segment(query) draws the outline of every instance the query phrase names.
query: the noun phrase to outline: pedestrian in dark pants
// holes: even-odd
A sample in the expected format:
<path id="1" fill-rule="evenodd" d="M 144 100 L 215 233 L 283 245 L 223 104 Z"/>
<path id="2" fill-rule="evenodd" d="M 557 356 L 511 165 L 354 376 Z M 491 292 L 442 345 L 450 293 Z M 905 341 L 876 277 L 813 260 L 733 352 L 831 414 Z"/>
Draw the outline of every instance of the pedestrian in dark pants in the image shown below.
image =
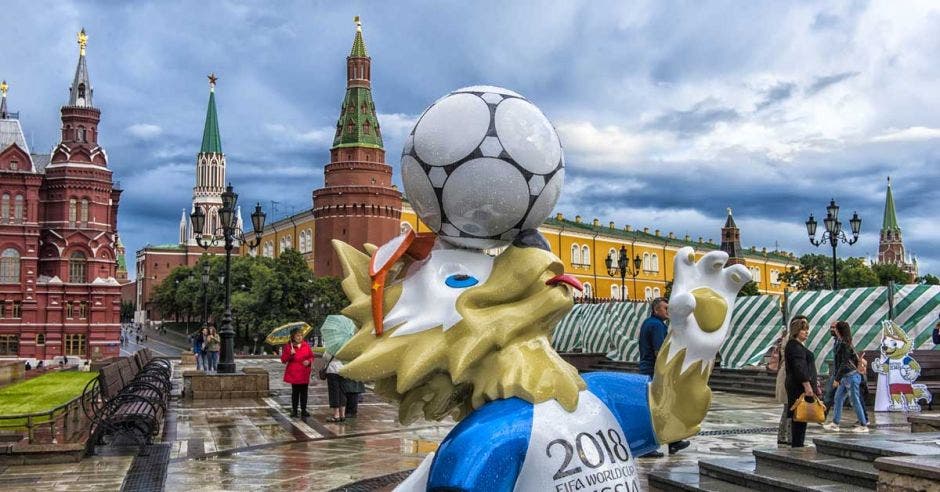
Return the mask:
<path id="1" fill-rule="evenodd" d="M 306 417 L 310 415 L 307 411 L 308 390 L 313 361 L 315 356 L 307 342 L 303 340 L 302 333 L 298 327 L 291 331 L 290 341 L 284 345 L 281 355 L 281 362 L 286 364 L 283 381 L 291 385 L 291 402 L 292 406 L 291 417 L 297 417 L 299 408 L 301 417 Z"/>
<path id="2" fill-rule="evenodd" d="M 940 319 L 938 319 L 938 321 L 933 330 L 932 335 L 932 340 L 935 345 L 940 345 Z"/>
<path id="3" fill-rule="evenodd" d="M 668 331 L 665 321 L 669 319 L 668 310 L 668 300 L 662 297 L 652 300 L 652 315 L 640 325 L 639 346 L 640 357 L 639 372 L 652 378 L 654 373 L 655 364 L 658 353 L 667 335 Z M 690 442 L 685 439 L 668 444 L 669 455 L 674 454 L 689 446 Z M 654 451 L 640 457 L 656 458 L 665 456 L 660 451 Z"/>
<path id="4" fill-rule="evenodd" d="M 345 417 L 348 418 L 355 418 L 357 415 L 360 396 L 364 391 L 364 383 L 346 378 L 343 378 L 343 387 L 346 394 Z"/>
<path id="5" fill-rule="evenodd" d="M 786 368 L 788 403 L 787 401 L 788 415 L 791 420 L 791 447 L 803 447 L 806 433 L 807 423 L 793 420 L 793 413 L 791 409 L 799 398 L 818 398 L 822 396 L 817 381 L 817 375 L 813 352 L 804 346 L 809 332 L 809 325 L 806 319 L 802 317 L 796 317 L 790 322 L 789 335 L 790 339 L 786 346 L 784 357 Z"/>
<path id="6" fill-rule="evenodd" d="M 832 408 L 834 398 L 837 368 L 830 368 L 829 375 L 826 385 L 823 389 L 823 402 L 825 405 L 827 414 Z M 835 365 L 835 360 L 836 354 L 840 352 L 840 347 L 842 343 L 841 337 L 836 327 L 837 322 L 833 321 L 830 325 L 830 335 L 833 341 L 832 347 L 830 353 L 830 357 Z"/>

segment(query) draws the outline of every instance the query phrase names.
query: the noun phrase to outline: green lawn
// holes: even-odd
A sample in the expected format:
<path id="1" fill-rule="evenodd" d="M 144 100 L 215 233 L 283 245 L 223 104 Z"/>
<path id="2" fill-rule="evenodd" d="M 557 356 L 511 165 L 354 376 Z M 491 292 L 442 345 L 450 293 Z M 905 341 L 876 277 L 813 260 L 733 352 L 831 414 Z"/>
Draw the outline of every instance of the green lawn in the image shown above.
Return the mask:
<path id="1" fill-rule="evenodd" d="M 61 371 L 47 374 L 2 388 L 0 388 L 0 427 L 5 428 L 21 426 L 25 424 L 25 419 L 2 419 L 3 416 L 17 415 L 47 411 L 59 406 L 80 395 L 88 382 L 98 376 L 97 372 Z M 40 422 L 48 419 L 36 419 Z"/>

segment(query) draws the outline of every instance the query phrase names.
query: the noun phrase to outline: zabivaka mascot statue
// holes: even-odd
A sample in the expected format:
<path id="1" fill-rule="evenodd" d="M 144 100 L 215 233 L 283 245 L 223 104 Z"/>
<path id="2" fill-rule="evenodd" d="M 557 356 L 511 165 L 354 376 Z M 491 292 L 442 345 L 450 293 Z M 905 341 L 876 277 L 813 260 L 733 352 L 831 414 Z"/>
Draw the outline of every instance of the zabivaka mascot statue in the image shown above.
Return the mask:
<path id="1" fill-rule="evenodd" d="M 341 375 L 360 381 L 373 381 L 375 393 L 398 402 L 400 422 L 451 417 L 459 422 L 439 445 L 397 490 L 553 491 L 586 488 L 623 491 L 640 489 L 634 457 L 697 433 L 712 398 L 707 383 L 717 350 L 726 336 L 736 294 L 751 276 L 742 264 L 724 268 L 728 255 L 715 250 L 697 259 L 691 247 L 677 251 L 670 307 L 672 329 L 657 358 L 654 378 L 634 374 L 597 372 L 581 375 L 551 348 L 552 327 L 573 307 L 573 292 L 582 285 L 568 274 L 537 229 L 553 210 L 564 181 L 564 158 L 556 131 L 538 108 L 519 94 L 498 87 L 478 86 L 457 90 L 434 103 L 421 116 L 405 143 L 401 169 L 406 195 L 423 223 L 436 234 L 406 233 L 381 246 L 366 245 L 367 254 L 339 241 L 333 241 L 344 269 L 343 288 L 351 303 L 342 313 L 355 321 L 358 330 L 336 355 L 346 363 Z"/>

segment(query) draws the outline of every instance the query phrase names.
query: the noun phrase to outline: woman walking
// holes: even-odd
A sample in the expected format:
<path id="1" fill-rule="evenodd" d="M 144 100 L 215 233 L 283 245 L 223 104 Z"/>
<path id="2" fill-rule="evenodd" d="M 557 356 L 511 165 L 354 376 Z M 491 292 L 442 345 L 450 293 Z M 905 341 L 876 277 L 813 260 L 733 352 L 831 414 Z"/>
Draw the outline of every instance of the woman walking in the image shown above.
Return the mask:
<path id="1" fill-rule="evenodd" d="M 858 424 L 853 428 L 852 432 L 864 433 L 869 431 L 867 418 L 865 414 L 864 404 L 860 397 L 860 386 L 862 382 L 862 375 L 858 372 L 859 356 L 854 349 L 850 325 L 844 321 L 837 321 L 836 328 L 842 342 L 834 359 L 835 376 L 833 384 L 836 388 L 834 399 L 834 405 L 833 422 L 823 425 L 826 430 L 838 432 L 843 406 L 847 396 L 849 399 L 858 419 Z"/>
<path id="2" fill-rule="evenodd" d="M 205 349 L 208 353 L 208 359 L 209 371 L 216 372 L 219 358 L 219 354 L 221 347 L 221 341 L 214 325 L 209 328 L 205 344 Z"/>
<path id="3" fill-rule="evenodd" d="M 803 447 L 806 433 L 807 423 L 793 420 L 793 413 L 791 409 L 799 398 L 819 398 L 821 394 L 818 384 L 818 380 L 813 353 L 808 349 L 804 345 L 809 333 L 809 324 L 805 317 L 798 316 L 791 321 L 789 329 L 789 339 L 786 346 L 784 357 L 785 361 L 788 416 L 791 420 L 791 447 Z"/>
<path id="4" fill-rule="evenodd" d="M 298 415 L 298 406 L 300 409 L 300 417 L 306 417 L 310 415 L 307 411 L 308 390 L 312 366 L 315 356 L 309 344 L 303 339 L 303 335 L 299 327 L 291 330 L 290 335 L 290 340 L 283 348 L 281 352 L 281 362 L 286 364 L 283 381 L 291 385 L 291 417 L 295 419 Z"/>

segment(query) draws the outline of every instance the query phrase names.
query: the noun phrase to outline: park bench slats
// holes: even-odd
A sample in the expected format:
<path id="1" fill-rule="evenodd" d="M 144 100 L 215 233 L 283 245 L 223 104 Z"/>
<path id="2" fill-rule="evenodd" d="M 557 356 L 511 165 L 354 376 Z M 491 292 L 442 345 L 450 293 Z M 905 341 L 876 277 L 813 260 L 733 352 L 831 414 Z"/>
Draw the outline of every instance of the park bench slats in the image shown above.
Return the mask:
<path id="1" fill-rule="evenodd" d="M 110 437 L 112 441 L 123 435 L 131 438 L 142 446 L 150 444 L 154 435 L 159 434 L 171 388 L 172 365 L 165 359 L 155 358 L 149 349 L 143 349 L 128 357 L 117 358 L 111 363 L 100 368 L 99 375 L 94 384 L 87 385 L 85 390 L 94 394 L 89 400 L 96 403 L 85 409 L 92 421 L 92 433 L 89 439 L 88 451 L 92 451 L 95 445 L 102 443 Z"/>

